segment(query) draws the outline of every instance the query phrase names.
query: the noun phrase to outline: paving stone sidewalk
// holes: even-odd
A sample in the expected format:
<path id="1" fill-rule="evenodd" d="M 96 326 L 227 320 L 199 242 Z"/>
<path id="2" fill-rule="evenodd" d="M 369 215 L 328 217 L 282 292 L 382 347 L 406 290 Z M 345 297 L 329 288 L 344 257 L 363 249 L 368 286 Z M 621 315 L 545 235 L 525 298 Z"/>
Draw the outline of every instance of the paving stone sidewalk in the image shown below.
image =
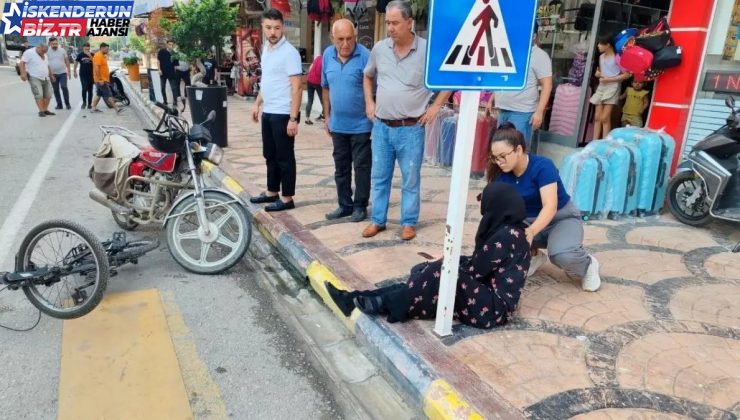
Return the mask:
<path id="1" fill-rule="evenodd" d="M 689 228 L 666 216 L 618 221 L 596 220 L 586 225 L 585 245 L 601 262 L 604 284 L 598 293 L 587 293 L 550 263 L 528 279 L 516 318 L 506 328 L 479 330 L 457 325 L 452 336 L 440 341 L 432 332 L 433 321 L 387 325 L 407 341 L 403 343 L 432 367 L 448 374 L 445 379 L 485 416 L 507 418 L 501 411 L 540 419 L 737 419 L 740 414 L 740 255 L 728 251 L 740 238 L 738 227 L 717 222 L 708 229 Z M 411 266 L 421 261 L 418 252 L 441 255 L 450 176 L 449 169 L 425 165 L 422 172 L 422 207 L 417 239 L 407 243 L 399 239 L 400 173 L 395 173 L 388 230 L 369 240 L 360 236 L 365 223 L 327 222 L 323 215 L 337 207 L 330 139 L 320 122 L 312 127 L 301 123 L 296 143 L 298 178 L 295 210 L 275 216 L 275 222 L 302 229 L 302 242 L 314 241 L 330 250 L 329 258 L 346 267 L 338 270 L 348 284 L 360 288 L 370 288 L 404 280 Z M 265 164 L 262 156 L 259 126 L 251 121 L 251 104 L 236 96 L 229 100 L 229 148 L 223 169 L 253 195 L 265 188 Z M 475 197 L 484 185 L 482 180 L 471 180 L 463 253 L 470 253 L 479 216 Z"/>

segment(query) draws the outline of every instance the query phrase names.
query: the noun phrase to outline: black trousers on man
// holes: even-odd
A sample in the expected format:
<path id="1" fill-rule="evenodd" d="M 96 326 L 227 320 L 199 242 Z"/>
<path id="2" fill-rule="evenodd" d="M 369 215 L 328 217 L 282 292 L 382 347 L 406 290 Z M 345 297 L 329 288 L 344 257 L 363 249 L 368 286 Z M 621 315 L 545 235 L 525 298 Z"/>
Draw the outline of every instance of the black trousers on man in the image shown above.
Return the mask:
<path id="1" fill-rule="evenodd" d="M 178 93 L 182 93 L 180 91 L 181 82 L 184 82 L 184 97 L 187 97 L 187 87 L 191 86 L 191 78 L 189 70 L 184 71 L 176 70 L 177 75 L 177 79 L 176 84 L 178 91 Z"/>
<path id="2" fill-rule="evenodd" d="M 93 93 L 94 81 L 92 76 L 84 76 L 80 75 L 80 80 L 82 88 L 82 99 L 84 107 L 91 107 L 92 105 Z"/>
<path id="3" fill-rule="evenodd" d="M 56 108 L 61 109 L 65 106 L 70 107 L 69 92 L 67 83 L 68 83 L 68 73 L 62 73 L 60 74 L 54 74 L 55 78 L 52 84 L 54 94 L 56 102 Z"/>
<path id="4" fill-rule="evenodd" d="M 180 92 L 178 80 L 176 75 L 171 77 L 160 75 L 161 89 L 163 100 L 166 105 L 168 103 L 166 89 L 166 85 L 169 81 L 173 99 L 173 104 L 177 105 L 177 100 L 179 96 Z"/>
<path id="5" fill-rule="evenodd" d="M 290 115 L 262 113 L 262 120 L 263 158 L 265 158 L 267 167 L 267 191 L 274 193 L 281 192 L 283 197 L 291 197 L 295 195 L 296 173 L 296 162 L 294 148 L 295 137 L 288 136 L 287 129 Z"/>
<path id="6" fill-rule="evenodd" d="M 335 163 L 335 181 L 337 189 L 339 206 L 348 211 L 361 209 L 366 210 L 369 202 L 371 182 L 372 151 L 371 146 L 370 133 L 354 134 L 331 133 L 333 142 L 333 156 Z M 353 201 L 352 180 L 352 170 L 354 164 L 355 188 Z"/>

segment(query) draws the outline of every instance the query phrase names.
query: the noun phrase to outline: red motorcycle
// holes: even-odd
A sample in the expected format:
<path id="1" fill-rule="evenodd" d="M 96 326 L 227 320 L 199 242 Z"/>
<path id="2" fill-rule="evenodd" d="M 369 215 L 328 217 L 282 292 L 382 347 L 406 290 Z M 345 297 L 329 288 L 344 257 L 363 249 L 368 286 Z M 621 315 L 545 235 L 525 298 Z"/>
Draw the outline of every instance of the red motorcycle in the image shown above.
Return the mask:
<path id="1" fill-rule="evenodd" d="M 100 126 L 105 137 L 95 157 L 90 175 L 96 187 L 89 194 L 92 199 L 110 209 L 117 224 L 127 230 L 133 230 L 140 225 L 161 224 L 165 225 L 170 253 L 177 262 L 189 271 L 204 274 L 216 274 L 231 268 L 244 256 L 251 240 L 251 222 L 240 198 L 227 190 L 205 186 L 201 169 L 208 165 L 219 165 L 223 157 L 223 149 L 213 142 L 209 131 L 203 126 L 216 118 L 213 110 L 205 122 L 189 127 L 189 123 L 178 115 L 178 110 L 157 103 L 165 112 L 156 129 L 146 130 L 148 137 L 144 138 L 122 127 Z"/>

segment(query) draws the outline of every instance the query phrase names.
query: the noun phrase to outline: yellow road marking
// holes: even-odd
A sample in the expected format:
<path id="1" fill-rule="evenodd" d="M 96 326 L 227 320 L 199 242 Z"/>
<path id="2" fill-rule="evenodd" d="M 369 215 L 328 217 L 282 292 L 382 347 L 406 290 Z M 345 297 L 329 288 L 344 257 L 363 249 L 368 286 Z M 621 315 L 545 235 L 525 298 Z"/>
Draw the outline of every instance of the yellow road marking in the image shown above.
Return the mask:
<path id="1" fill-rule="evenodd" d="M 64 322 L 63 332 L 58 411 L 58 420 L 113 419 L 189 419 L 193 418 L 167 322 L 159 294 L 155 289 L 108 295 L 96 310 L 84 317 Z"/>
<path id="2" fill-rule="evenodd" d="M 424 398 L 424 412 L 428 418 L 433 420 L 456 419 L 481 420 L 485 418 L 469 405 L 453 388 L 449 383 L 442 379 L 437 379 L 429 387 Z"/>
<path id="3" fill-rule="evenodd" d="M 175 301 L 174 294 L 170 291 L 162 291 L 162 300 L 172 338 L 180 365 L 186 389 L 189 395 L 197 396 L 191 403 L 191 409 L 198 419 L 229 419 L 228 413 L 222 399 L 220 389 L 210 376 L 208 366 L 200 359 L 196 345 Z"/>
<path id="4" fill-rule="evenodd" d="M 339 279 L 326 267 L 317 261 L 312 261 L 307 268 L 307 276 L 314 290 L 323 300 L 328 306 L 340 319 L 350 331 L 354 332 L 357 320 L 361 314 L 360 310 L 355 309 L 352 313 L 350 317 L 345 317 L 329 295 L 324 283 L 328 281 L 337 288 L 343 290 L 349 290 L 347 286 Z"/>

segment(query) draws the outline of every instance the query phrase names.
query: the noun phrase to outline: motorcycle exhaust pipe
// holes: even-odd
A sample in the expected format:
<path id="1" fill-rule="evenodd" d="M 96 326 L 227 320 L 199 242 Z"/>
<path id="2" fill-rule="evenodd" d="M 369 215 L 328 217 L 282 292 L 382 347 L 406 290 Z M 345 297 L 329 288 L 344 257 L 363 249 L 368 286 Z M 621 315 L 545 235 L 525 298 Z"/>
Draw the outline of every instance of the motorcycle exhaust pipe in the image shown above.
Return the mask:
<path id="1" fill-rule="evenodd" d="M 123 216 L 128 216 L 132 212 L 127 208 L 119 204 L 108 198 L 106 194 L 96 188 L 89 192 L 89 197 L 96 202 L 102 205 L 107 207 L 117 213 Z"/>

